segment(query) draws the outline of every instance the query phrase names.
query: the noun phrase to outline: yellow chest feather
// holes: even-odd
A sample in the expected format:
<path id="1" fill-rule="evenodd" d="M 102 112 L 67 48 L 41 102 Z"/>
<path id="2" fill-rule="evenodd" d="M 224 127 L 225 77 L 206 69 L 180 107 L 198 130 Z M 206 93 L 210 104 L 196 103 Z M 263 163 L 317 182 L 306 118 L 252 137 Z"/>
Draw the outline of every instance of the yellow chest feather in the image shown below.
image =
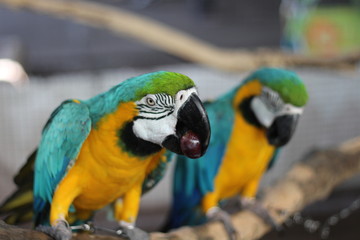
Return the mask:
<path id="1" fill-rule="evenodd" d="M 233 128 L 222 162 L 221 166 L 215 180 L 215 191 L 218 192 L 220 199 L 226 198 L 242 192 L 242 190 L 254 181 L 258 181 L 266 169 L 269 161 L 273 156 L 275 148 L 268 143 L 266 136 L 265 130 L 258 128 L 247 123 L 243 117 L 237 112 L 235 116 Z M 244 98 L 258 93 L 261 88 L 258 82 L 254 82 L 248 86 L 236 96 L 234 103 L 236 104 Z"/>
<path id="2" fill-rule="evenodd" d="M 115 113 L 108 115 L 99 122 L 96 129 L 92 130 L 83 145 L 79 155 L 74 165 L 69 171 L 66 177 L 71 175 L 76 177 L 77 185 L 81 188 L 80 193 L 74 201 L 74 206 L 86 209 L 98 209 L 110 203 L 124 194 L 136 184 L 142 184 L 146 174 L 154 168 L 163 155 L 163 151 L 147 157 L 140 158 L 123 151 L 118 144 L 119 139 L 118 134 L 118 129 L 125 123 L 131 120 L 137 113 L 132 102 L 121 105 Z"/>

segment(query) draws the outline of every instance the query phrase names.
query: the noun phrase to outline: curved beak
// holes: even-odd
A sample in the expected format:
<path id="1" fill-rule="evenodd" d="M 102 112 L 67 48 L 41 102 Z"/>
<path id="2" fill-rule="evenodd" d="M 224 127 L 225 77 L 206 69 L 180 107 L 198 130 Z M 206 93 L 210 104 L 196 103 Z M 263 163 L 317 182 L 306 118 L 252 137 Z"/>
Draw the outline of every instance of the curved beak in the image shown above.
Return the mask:
<path id="1" fill-rule="evenodd" d="M 292 115 L 286 114 L 288 115 L 283 115 L 276 117 L 271 125 L 267 130 L 266 134 L 268 140 L 270 144 L 276 146 L 276 147 L 280 147 L 288 143 L 292 136 L 295 131 L 300 114 L 290 114 Z"/>
<path id="2" fill-rule="evenodd" d="M 210 137 L 210 126 L 207 114 L 201 101 L 196 93 L 192 93 L 185 103 L 179 108 L 177 116 L 176 133 L 167 137 L 162 143 L 162 146 L 175 153 L 184 155 L 190 158 L 198 158 L 204 155 L 207 149 L 209 143 Z"/>

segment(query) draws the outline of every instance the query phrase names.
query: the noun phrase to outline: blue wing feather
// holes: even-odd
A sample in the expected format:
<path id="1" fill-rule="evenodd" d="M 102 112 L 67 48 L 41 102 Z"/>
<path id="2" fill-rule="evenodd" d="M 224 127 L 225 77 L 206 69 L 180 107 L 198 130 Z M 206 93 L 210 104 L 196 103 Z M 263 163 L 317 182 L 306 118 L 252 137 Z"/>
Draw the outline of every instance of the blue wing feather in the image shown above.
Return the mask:
<path id="1" fill-rule="evenodd" d="M 218 170 L 223 156 L 226 149 L 226 146 L 232 130 L 234 119 L 234 110 L 231 102 L 236 91 L 235 89 L 213 103 L 206 103 L 205 106 L 210 122 L 212 132 L 209 146 L 206 154 L 202 157 L 198 159 L 191 159 L 184 156 L 177 156 L 174 176 L 173 203 L 166 229 L 175 228 L 184 225 L 196 225 L 202 223 L 205 219 L 203 214 L 197 207 L 205 194 L 214 190 L 213 183 Z"/>
<path id="2" fill-rule="evenodd" d="M 276 148 L 273 155 L 268 164 L 267 169 L 268 170 L 269 170 L 273 167 L 275 163 L 278 158 L 280 150 L 280 148 Z"/>
<path id="3" fill-rule="evenodd" d="M 71 100 L 69 100 L 62 103 L 53 113 L 43 129 L 42 138 L 38 150 L 35 162 L 34 197 L 34 210 L 36 215 L 40 214 L 52 200 L 53 193 L 59 183 L 65 175 L 70 164 L 72 164 L 76 159 L 80 151 L 81 147 L 91 130 L 91 120 L 89 115 L 89 111 L 86 105 L 82 103 L 77 103 Z"/>

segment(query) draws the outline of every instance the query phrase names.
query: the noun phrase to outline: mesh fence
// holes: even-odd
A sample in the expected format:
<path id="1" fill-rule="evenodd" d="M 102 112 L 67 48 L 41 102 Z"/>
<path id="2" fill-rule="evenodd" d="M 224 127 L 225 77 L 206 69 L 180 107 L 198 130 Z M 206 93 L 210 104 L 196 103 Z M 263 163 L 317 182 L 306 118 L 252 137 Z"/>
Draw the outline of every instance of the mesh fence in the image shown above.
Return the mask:
<path id="1" fill-rule="evenodd" d="M 18 90 L 4 83 L 0 83 L 0 200 L 4 199 L 13 189 L 12 177 L 25 161 L 27 156 L 33 151 L 39 142 L 41 130 L 50 114 L 63 100 L 71 98 L 86 99 L 108 89 L 123 80 L 146 72 L 158 70 L 166 70 L 178 72 L 188 75 L 196 82 L 202 99 L 213 99 L 237 85 L 246 74 L 226 73 L 194 65 L 178 65 L 174 66 L 164 66 L 152 69 L 143 69 L 139 70 L 131 69 L 110 70 L 96 73 L 88 72 L 60 75 L 43 78 L 31 76 L 29 84 Z M 278 160 L 274 167 L 263 180 L 262 186 L 266 186 L 284 173 L 309 150 L 318 147 L 334 145 L 360 134 L 360 72 L 343 72 L 328 70 L 302 69 L 295 70 L 306 83 L 309 93 L 310 99 L 302 117 L 293 139 L 282 151 Z M 165 179 L 155 189 L 145 196 L 142 202 L 142 210 L 151 209 L 167 206 L 170 201 L 171 168 Z M 145 226 L 154 226 L 154 221 L 144 221 Z"/>

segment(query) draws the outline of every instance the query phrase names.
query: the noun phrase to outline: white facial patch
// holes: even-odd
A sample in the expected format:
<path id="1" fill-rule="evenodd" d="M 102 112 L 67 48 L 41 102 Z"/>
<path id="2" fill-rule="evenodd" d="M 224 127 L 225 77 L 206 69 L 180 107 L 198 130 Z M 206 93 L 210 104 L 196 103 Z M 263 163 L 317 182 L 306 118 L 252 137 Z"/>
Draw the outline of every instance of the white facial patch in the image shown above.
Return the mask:
<path id="1" fill-rule="evenodd" d="M 186 90 L 182 90 L 177 93 L 175 97 L 175 106 L 174 110 L 177 116 L 177 113 L 179 109 L 188 99 L 191 95 L 191 94 L 195 93 L 198 94 L 196 88 L 194 87 Z"/>
<path id="2" fill-rule="evenodd" d="M 192 93 L 198 93 L 194 87 L 189 89 L 179 91 L 173 99 L 173 97 L 163 93 L 159 94 L 150 94 L 144 97 L 140 100 L 136 102 L 139 114 L 134 122 L 133 129 L 134 134 L 138 137 L 144 140 L 160 145 L 164 141 L 167 136 L 172 135 L 176 133 L 177 115 L 178 111 L 183 104 L 188 100 Z"/>
<path id="3" fill-rule="evenodd" d="M 297 107 L 293 105 L 289 104 L 285 104 L 276 114 L 276 116 L 287 115 L 293 115 L 297 114 L 301 115 L 303 111 L 303 108 L 301 107 Z"/>
<path id="4" fill-rule="evenodd" d="M 254 98 L 253 98 L 250 105 L 251 105 L 251 109 L 252 109 L 258 121 L 265 127 L 270 127 L 274 120 L 275 116 L 274 112 L 270 111 L 260 98 L 256 97 Z"/>
<path id="5" fill-rule="evenodd" d="M 284 102 L 281 98 L 278 93 L 267 87 L 263 87 L 262 94 L 259 96 L 253 98 L 250 104 L 251 108 L 253 111 L 258 121 L 266 128 L 270 127 L 276 117 L 284 115 L 291 115 L 302 114 L 303 108 L 294 106 L 294 105 L 288 103 L 284 103 Z"/>
<path id="6" fill-rule="evenodd" d="M 160 119 L 155 120 L 151 119 L 138 119 L 134 121 L 133 130 L 135 135 L 140 138 L 147 141 L 160 145 L 167 136 L 175 133 L 175 129 L 177 121 L 177 118 L 172 114 L 170 115 Z"/>

